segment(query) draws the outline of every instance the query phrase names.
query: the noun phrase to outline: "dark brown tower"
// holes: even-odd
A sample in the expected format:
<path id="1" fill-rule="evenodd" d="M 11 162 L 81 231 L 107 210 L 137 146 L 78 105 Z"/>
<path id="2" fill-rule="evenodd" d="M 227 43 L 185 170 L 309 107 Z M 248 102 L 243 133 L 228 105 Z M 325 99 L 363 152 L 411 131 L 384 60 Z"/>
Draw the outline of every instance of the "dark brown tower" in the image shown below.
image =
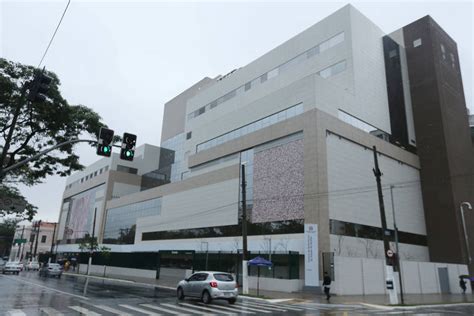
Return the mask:
<path id="1" fill-rule="evenodd" d="M 470 134 L 456 42 L 428 15 L 402 28 L 405 43 L 417 143 L 417 148 L 421 165 L 421 180 L 430 255 L 432 261 L 456 263 L 467 263 L 467 252 L 461 218 L 460 207 L 461 202 L 469 202 L 474 205 L 474 174 L 473 147 L 471 143 Z M 474 211 L 465 210 L 465 215 L 471 254 L 474 258 Z M 474 271 L 472 264 L 470 271 Z"/>

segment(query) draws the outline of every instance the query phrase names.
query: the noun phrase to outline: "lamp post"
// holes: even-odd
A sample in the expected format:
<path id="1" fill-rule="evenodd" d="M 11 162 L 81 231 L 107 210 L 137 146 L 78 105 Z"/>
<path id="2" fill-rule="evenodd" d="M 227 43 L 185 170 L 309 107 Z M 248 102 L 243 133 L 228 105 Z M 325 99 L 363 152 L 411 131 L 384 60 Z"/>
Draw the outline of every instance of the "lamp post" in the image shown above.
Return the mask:
<path id="1" fill-rule="evenodd" d="M 468 238 L 467 231 L 465 223 L 464 212 L 464 206 L 467 206 L 468 211 L 473 209 L 471 204 L 468 202 L 462 202 L 460 205 L 460 209 L 462 222 L 464 234 L 465 241 L 467 253 L 467 261 L 469 266 L 472 262 L 472 259 L 470 253 L 469 243 Z"/>

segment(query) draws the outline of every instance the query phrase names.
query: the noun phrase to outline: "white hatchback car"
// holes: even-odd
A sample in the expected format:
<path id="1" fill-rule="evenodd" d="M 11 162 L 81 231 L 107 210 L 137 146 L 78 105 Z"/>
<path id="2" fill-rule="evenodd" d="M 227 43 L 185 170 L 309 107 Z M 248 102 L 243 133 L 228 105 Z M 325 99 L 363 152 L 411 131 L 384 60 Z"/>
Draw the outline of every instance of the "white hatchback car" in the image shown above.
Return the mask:
<path id="1" fill-rule="evenodd" d="M 22 267 L 20 263 L 18 262 L 7 262 L 4 267 L 2 273 L 4 274 L 6 273 L 19 274 L 19 273 L 22 269 Z"/>
<path id="2" fill-rule="evenodd" d="M 187 296 L 200 298 L 205 304 L 209 304 L 214 299 L 220 299 L 227 300 L 230 304 L 234 304 L 236 302 L 238 295 L 238 288 L 237 283 L 234 278 L 230 273 L 222 272 L 202 271 L 193 274 L 188 278 L 179 282 L 177 286 L 177 298 L 182 301 Z"/>
<path id="3" fill-rule="evenodd" d="M 38 271 L 40 269 L 40 265 L 39 262 L 35 261 L 30 261 L 26 266 L 26 270 L 29 271 L 29 270 Z"/>

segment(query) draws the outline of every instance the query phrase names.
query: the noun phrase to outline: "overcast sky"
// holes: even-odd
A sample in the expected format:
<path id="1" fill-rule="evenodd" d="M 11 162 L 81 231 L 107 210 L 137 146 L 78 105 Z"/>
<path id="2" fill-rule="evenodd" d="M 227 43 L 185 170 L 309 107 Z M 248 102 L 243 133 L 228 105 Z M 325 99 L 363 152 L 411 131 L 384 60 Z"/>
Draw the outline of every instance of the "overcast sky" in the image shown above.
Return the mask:
<path id="1" fill-rule="evenodd" d="M 60 29 L 43 64 L 60 77 L 62 95 L 72 104 L 83 104 L 94 109 L 118 135 L 126 131 L 138 134 L 138 145 L 145 143 L 159 145 L 164 103 L 172 98 L 205 76 L 214 77 L 245 65 L 344 6 L 348 2 L 276 2 L 272 1 L 248 2 L 227 2 L 89 1 L 72 0 Z M 351 3 L 385 32 L 389 33 L 426 15 L 431 15 L 457 43 L 458 47 L 467 105 L 474 114 L 472 99 L 473 77 L 473 5 L 471 1 L 426 1 L 370 2 L 352 1 Z M 0 0 L 0 56 L 24 64 L 37 65 L 68 1 L 12 1 Z M 28 200 L 39 207 L 37 219 L 54 221 L 58 219 L 65 178 L 48 177 L 43 184 L 21 190 Z M 94 149 L 78 144 L 77 149 L 82 164 L 87 165 L 97 160 Z"/>

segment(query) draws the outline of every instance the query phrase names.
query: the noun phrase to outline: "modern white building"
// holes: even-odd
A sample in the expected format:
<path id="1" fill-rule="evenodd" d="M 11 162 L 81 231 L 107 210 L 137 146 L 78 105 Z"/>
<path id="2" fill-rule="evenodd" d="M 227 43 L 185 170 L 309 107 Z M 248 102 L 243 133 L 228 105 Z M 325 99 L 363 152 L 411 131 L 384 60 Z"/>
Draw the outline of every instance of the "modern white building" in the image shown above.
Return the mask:
<path id="1" fill-rule="evenodd" d="M 102 211 L 96 228 L 102 241 L 123 258 L 128 254 L 132 257 L 119 264 L 125 273 L 161 278 L 187 270 L 218 268 L 239 274 L 239 256 L 242 252 L 242 164 L 245 168 L 248 221 L 248 248 L 252 256 L 259 254 L 271 257 L 275 264 L 274 270 L 262 272 L 264 277 L 261 287 L 298 291 L 306 287 L 319 287 L 324 271 L 331 273 L 335 282 L 335 291 L 340 294 L 372 294 L 385 292 L 383 235 L 377 189 L 373 170 L 375 145 L 382 175 L 383 193 L 389 239 L 394 250 L 394 213 L 399 233 L 399 253 L 405 280 L 405 293 L 457 292 L 457 275 L 467 274 L 467 266 L 463 264 L 463 239 L 456 241 L 457 254 L 444 256 L 440 241 L 433 237 L 433 214 L 423 205 L 433 199 L 422 188 L 422 170 L 426 155 L 421 157 L 417 149 L 426 145 L 426 138 L 417 136 L 418 132 L 424 133 L 417 111 L 416 88 L 410 82 L 418 72 L 409 66 L 415 46 L 404 41 L 405 28 L 388 36 L 351 5 L 347 5 L 254 61 L 226 75 L 201 80 L 165 105 L 161 147 L 173 150 L 175 155 L 170 171 L 170 184 L 145 187 L 122 182 L 94 196 Z M 66 233 L 75 222 L 69 219 L 76 214 L 69 201 L 86 189 L 106 182 L 111 172 L 99 174 L 108 162 L 103 159 L 85 171 L 68 179 L 60 222 L 61 252 L 77 252 L 75 242 L 65 243 Z M 140 175 L 158 168 L 156 164 L 136 173 L 138 184 Z M 125 167 L 140 169 L 140 159 Z"/>

